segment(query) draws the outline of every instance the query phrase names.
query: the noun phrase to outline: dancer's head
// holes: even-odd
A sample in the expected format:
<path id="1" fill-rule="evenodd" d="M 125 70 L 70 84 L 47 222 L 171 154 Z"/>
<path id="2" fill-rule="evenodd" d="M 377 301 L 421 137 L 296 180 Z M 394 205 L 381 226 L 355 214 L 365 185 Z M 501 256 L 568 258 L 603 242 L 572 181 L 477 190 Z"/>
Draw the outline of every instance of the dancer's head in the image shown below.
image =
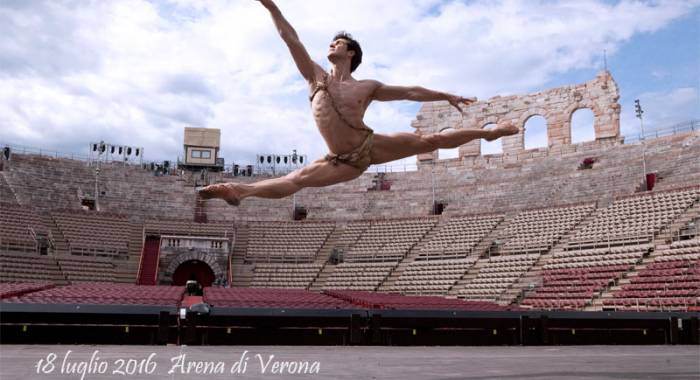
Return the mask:
<path id="1" fill-rule="evenodd" d="M 350 59 L 350 71 L 353 73 L 362 61 L 362 51 L 358 42 L 354 40 L 351 34 L 341 31 L 335 35 L 329 49 L 328 58 L 332 63 L 336 63 L 339 60 Z"/>

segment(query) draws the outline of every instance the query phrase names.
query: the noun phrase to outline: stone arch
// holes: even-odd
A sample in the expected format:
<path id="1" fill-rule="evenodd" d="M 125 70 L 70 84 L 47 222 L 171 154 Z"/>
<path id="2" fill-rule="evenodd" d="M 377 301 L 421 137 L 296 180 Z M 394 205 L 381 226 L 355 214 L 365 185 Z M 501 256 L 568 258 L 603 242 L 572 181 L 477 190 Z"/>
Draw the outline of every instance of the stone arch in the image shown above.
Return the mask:
<path id="1" fill-rule="evenodd" d="M 593 126 L 594 131 L 596 140 L 600 135 L 599 131 L 603 128 L 599 125 L 599 120 L 603 117 L 603 113 L 598 104 L 589 99 L 582 99 L 582 100 L 571 105 L 565 110 L 564 114 L 566 117 L 563 127 L 563 129 L 569 133 L 568 138 L 566 142 L 570 144 L 572 143 L 571 132 L 571 120 L 575 112 L 581 109 L 590 109 L 593 114 L 594 119 Z"/>
<path id="2" fill-rule="evenodd" d="M 522 146 L 521 144 L 522 149 L 529 149 L 526 145 L 526 134 L 530 135 L 529 134 L 525 127 L 529 120 L 535 117 L 541 117 L 544 121 L 545 125 L 544 126 L 545 130 L 544 131 L 546 137 L 546 141 L 545 148 L 551 146 L 552 137 L 550 136 L 552 127 L 551 116 L 546 110 L 539 108 L 533 108 L 524 113 L 520 116 L 516 125 L 523 132 L 517 135 L 521 140 Z"/>
<path id="3" fill-rule="evenodd" d="M 458 159 L 461 157 L 460 154 L 460 147 L 456 147 L 458 148 L 448 149 L 438 149 L 437 153 L 438 157 L 439 160 L 448 159 Z M 445 126 L 437 132 L 442 132 L 448 130 L 457 130 L 454 128 L 449 126 Z"/>
<path id="4" fill-rule="evenodd" d="M 595 113 L 592 108 L 586 107 L 580 107 L 575 109 L 570 113 L 565 125 L 565 127 L 569 132 L 569 138 L 568 143 L 575 144 L 592 141 L 595 141 L 596 137 L 595 130 L 595 119 L 596 121 Z M 577 125 L 574 125 L 574 116 L 579 114 Z M 588 127 L 588 116 L 591 115 L 590 126 L 590 130 Z"/>
<path id="5" fill-rule="evenodd" d="M 503 154 L 503 138 L 498 139 L 490 142 L 483 139 L 481 139 L 480 144 L 480 151 L 481 155 L 488 154 Z M 482 120 L 480 129 L 484 129 L 492 125 L 495 126 L 498 124 L 499 120 L 495 117 L 491 116 L 483 121 Z"/>
<path id="6" fill-rule="evenodd" d="M 497 121 L 489 118 L 497 118 L 499 122 L 508 120 L 521 129 L 529 118 L 534 115 L 540 115 L 546 120 L 548 148 L 557 150 L 571 143 L 571 116 L 578 108 L 590 108 L 594 115 L 595 140 L 600 141 L 608 140 L 616 141 L 620 134 L 620 117 L 619 90 L 609 71 L 602 71 L 592 80 L 582 83 L 544 90 L 539 92 L 522 95 L 496 96 L 486 100 L 477 102 L 465 107 L 462 122 L 464 128 L 473 128 Z M 452 125 L 460 116 L 456 116 L 448 102 L 429 102 L 423 104 L 419 113 L 411 124 L 420 133 L 428 133 L 439 130 L 443 126 Z M 524 133 L 502 138 L 504 155 L 516 155 L 524 149 Z M 474 141 L 460 147 L 460 156 L 466 157 L 480 154 L 480 142 Z M 432 159 L 434 154 L 418 155 L 419 161 Z"/>
<path id="7" fill-rule="evenodd" d="M 198 251 L 192 251 L 190 252 L 182 253 L 174 257 L 167 266 L 164 275 L 169 278 L 170 278 L 178 267 L 182 264 L 188 261 L 198 260 L 207 264 L 211 268 L 214 273 L 216 278 L 226 278 L 226 271 L 217 262 L 215 255 Z"/>

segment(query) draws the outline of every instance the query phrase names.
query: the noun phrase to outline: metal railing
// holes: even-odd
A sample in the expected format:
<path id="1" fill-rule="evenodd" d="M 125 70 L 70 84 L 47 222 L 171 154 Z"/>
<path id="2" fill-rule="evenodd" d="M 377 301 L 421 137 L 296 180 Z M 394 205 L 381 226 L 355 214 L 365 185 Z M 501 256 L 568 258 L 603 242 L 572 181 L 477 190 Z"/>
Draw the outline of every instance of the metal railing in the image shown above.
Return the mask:
<path id="1" fill-rule="evenodd" d="M 690 120 L 667 127 L 663 127 L 655 130 L 647 131 L 643 134 L 624 136 L 624 144 L 634 144 L 650 138 L 656 138 L 669 136 L 681 133 L 696 131 L 700 131 L 700 120 Z"/>

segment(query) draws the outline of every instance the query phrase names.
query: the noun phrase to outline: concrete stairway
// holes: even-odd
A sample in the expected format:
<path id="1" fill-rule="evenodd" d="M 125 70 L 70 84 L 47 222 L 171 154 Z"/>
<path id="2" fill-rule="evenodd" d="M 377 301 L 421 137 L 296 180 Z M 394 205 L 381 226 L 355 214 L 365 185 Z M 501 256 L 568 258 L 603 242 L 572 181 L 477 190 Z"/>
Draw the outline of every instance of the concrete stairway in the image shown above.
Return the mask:
<path id="1" fill-rule="evenodd" d="M 338 241 L 342 235 L 345 229 L 345 225 L 341 225 L 340 223 L 336 223 L 334 228 L 316 254 L 315 258 L 315 262 L 320 263 L 325 263 L 330 256 L 334 248 L 336 248 Z"/>
<path id="2" fill-rule="evenodd" d="M 570 241 L 577 231 L 589 224 L 594 220 L 597 209 L 593 209 L 590 214 L 583 218 L 560 238 L 552 247 L 548 252 L 542 253 L 538 259 L 529 270 L 522 275 L 517 281 L 509 286 L 497 299 L 498 304 L 506 305 L 520 302 L 526 293 L 541 285 L 543 268 L 547 261 L 556 254 L 564 251 Z"/>
<path id="3" fill-rule="evenodd" d="M 446 296 L 448 298 L 458 298 L 460 290 L 464 288 L 468 284 L 476 278 L 481 268 L 485 266 L 488 261 L 488 258 L 481 258 L 450 288 Z"/>
<path id="4" fill-rule="evenodd" d="M 336 223 L 336 226 L 324 244 L 320 249 L 314 263 L 322 265 L 321 269 L 309 286 L 308 289 L 316 292 L 320 292 L 327 279 L 336 267 L 333 265 L 328 263 L 331 253 L 336 246 L 338 241 L 342 235 L 347 225 L 347 224 Z"/>
<path id="5" fill-rule="evenodd" d="M 328 279 L 337 266 L 326 262 L 314 280 L 310 285 L 308 289 L 314 292 L 320 292 Z"/>
<path id="6" fill-rule="evenodd" d="M 665 251 L 669 249 L 673 240 L 673 236 L 677 235 L 681 229 L 687 225 L 690 221 L 700 217 L 700 201 L 696 201 L 691 205 L 673 221 L 667 226 L 661 229 L 661 231 L 656 237 L 654 241 L 654 247 L 651 253 L 643 257 L 641 261 L 634 266 L 630 271 L 626 272 L 618 282 L 601 293 L 598 297 L 594 298 L 591 304 L 584 310 L 591 311 L 599 311 L 603 309 L 603 300 L 613 298 L 613 294 L 622 289 L 622 286 L 631 282 L 631 279 L 638 276 L 640 271 L 644 270 L 647 266 L 655 261 L 657 257 L 662 256 Z"/>
<path id="7" fill-rule="evenodd" d="M 503 216 L 505 217 L 501 222 L 496 225 L 494 229 L 489 232 L 472 250 L 471 255 L 477 255 L 480 257 L 487 256 L 490 249 L 493 243 L 498 239 L 503 237 L 503 232 L 511 223 L 514 218 L 517 214 L 517 212 L 513 212 Z"/>
<path id="8" fill-rule="evenodd" d="M 505 215 L 503 220 L 473 248 L 471 255 L 477 255 L 481 258 L 448 290 L 447 297 L 456 299 L 461 289 L 462 289 L 469 283 L 476 278 L 481 267 L 485 266 L 488 261 L 488 253 L 494 241 L 495 241 L 502 236 L 503 232 L 509 225 L 517 213 L 513 212 Z"/>
<path id="9" fill-rule="evenodd" d="M 394 284 L 406 269 L 419 255 L 423 250 L 423 249 L 437 234 L 441 229 L 449 220 L 443 217 L 439 219 L 435 226 L 426 232 L 426 234 L 410 249 L 406 255 L 390 273 L 380 285 L 377 290 L 381 292 L 390 292 Z"/>
<path id="10" fill-rule="evenodd" d="M 230 258 L 231 272 L 231 287 L 249 287 L 254 276 L 253 272 L 254 264 L 250 263 L 246 263 L 245 258 L 248 247 L 249 231 L 247 225 L 238 225 L 235 234 L 234 248 Z"/>
<path id="11" fill-rule="evenodd" d="M 60 229 L 53 218 L 48 214 L 42 215 L 42 220 L 49 230 L 49 239 L 51 242 L 53 249 L 53 255 L 70 255 L 70 247 L 68 242 Z"/>

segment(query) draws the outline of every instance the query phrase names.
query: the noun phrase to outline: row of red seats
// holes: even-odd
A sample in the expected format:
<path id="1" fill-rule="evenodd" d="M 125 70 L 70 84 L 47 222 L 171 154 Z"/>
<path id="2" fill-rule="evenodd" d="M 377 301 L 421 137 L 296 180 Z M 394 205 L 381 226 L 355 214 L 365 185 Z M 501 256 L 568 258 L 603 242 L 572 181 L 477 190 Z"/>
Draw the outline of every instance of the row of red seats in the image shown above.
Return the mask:
<path id="1" fill-rule="evenodd" d="M 184 287 L 158 286 L 143 286 L 128 284 L 94 283 L 83 283 L 42 289 L 22 295 L 8 298 L 2 302 L 21 303 L 64 304 L 110 304 L 119 305 L 123 304 L 132 305 L 155 305 L 174 306 L 178 305 L 184 293 Z"/>
<path id="2" fill-rule="evenodd" d="M 14 282 L 10 282 L 6 283 L 0 283 L 0 299 L 20 296 L 20 295 L 36 291 L 52 288 L 54 285 L 49 282 L 34 282 L 30 283 Z"/>
<path id="3" fill-rule="evenodd" d="M 508 306 L 502 306 L 495 303 L 483 301 L 468 301 L 431 296 L 406 296 L 394 293 L 384 293 L 368 292 L 345 290 L 325 290 L 323 293 L 349 301 L 359 306 L 376 309 L 395 309 L 418 310 L 453 310 L 476 311 L 499 311 L 520 309 L 518 307 Z"/>
<path id="4" fill-rule="evenodd" d="M 205 288 L 204 293 L 204 301 L 214 306 L 248 308 L 246 307 L 265 308 L 298 308 L 321 309 L 338 309 L 355 308 L 352 304 L 336 298 L 321 294 L 299 289 L 265 288 Z"/>

